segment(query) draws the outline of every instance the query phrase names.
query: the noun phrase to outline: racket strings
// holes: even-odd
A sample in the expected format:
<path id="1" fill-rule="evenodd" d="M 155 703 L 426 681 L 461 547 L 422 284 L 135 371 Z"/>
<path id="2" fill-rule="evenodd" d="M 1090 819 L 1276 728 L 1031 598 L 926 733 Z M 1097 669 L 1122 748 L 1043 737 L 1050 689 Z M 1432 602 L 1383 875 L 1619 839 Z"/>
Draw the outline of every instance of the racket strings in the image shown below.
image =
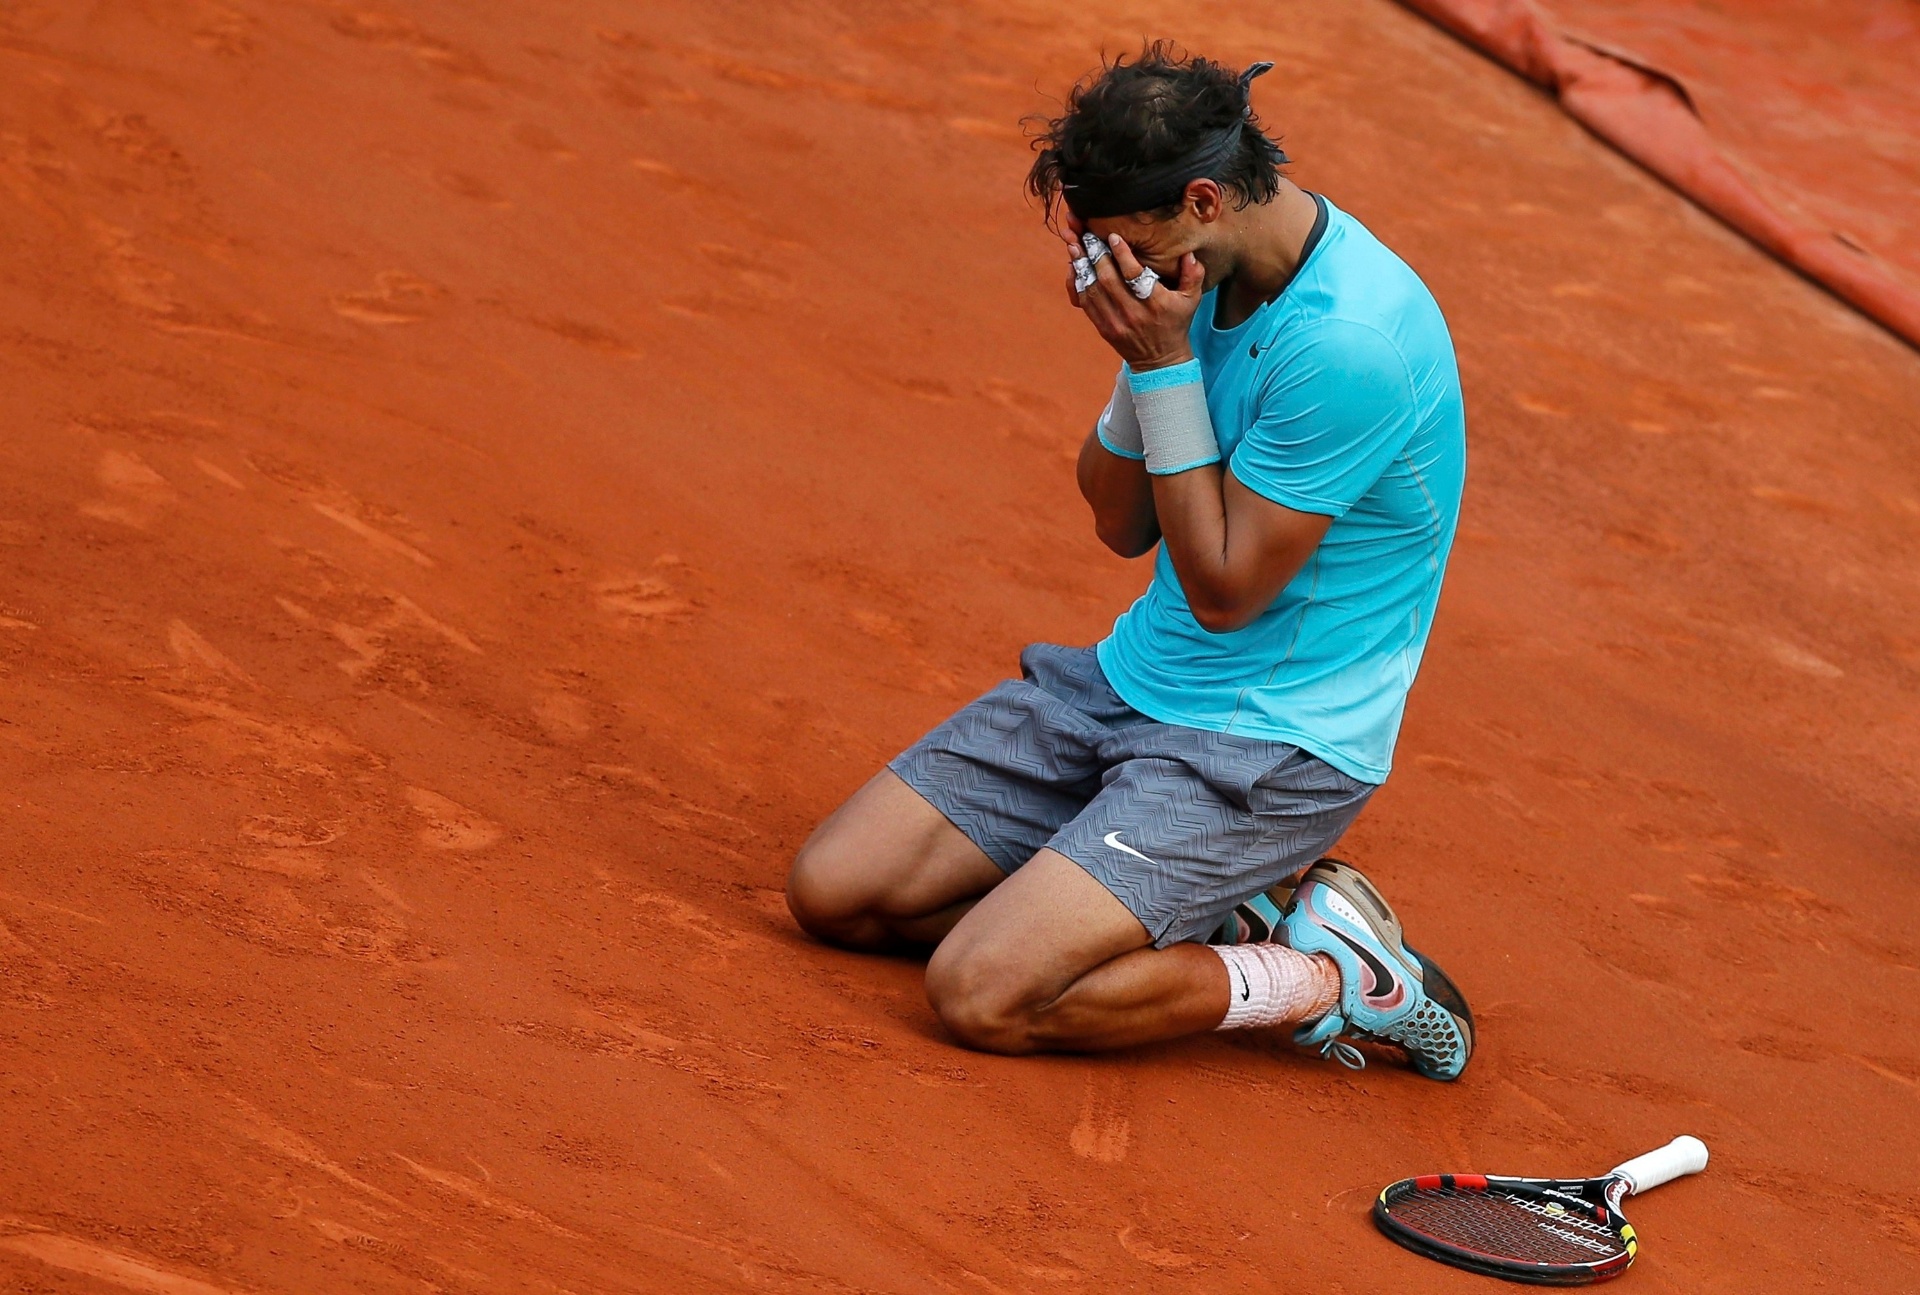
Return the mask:
<path id="1" fill-rule="evenodd" d="M 1391 1215 L 1404 1225 L 1435 1240 L 1487 1255 L 1531 1264 L 1588 1265 L 1627 1253 L 1626 1243 L 1614 1228 L 1562 1207 L 1531 1198 L 1498 1191 L 1463 1191 L 1449 1187 L 1413 1191 L 1390 1206 Z"/>

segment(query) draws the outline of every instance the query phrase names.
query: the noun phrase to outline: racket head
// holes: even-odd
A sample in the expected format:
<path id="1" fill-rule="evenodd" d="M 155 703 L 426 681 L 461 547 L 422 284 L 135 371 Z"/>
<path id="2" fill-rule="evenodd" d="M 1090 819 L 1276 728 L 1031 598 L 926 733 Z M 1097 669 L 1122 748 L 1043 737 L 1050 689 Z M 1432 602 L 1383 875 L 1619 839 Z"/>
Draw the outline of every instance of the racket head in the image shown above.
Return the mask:
<path id="1" fill-rule="evenodd" d="M 1373 1205 L 1373 1221 L 1391 1239 L 1420 1255 L 1471 1271 L 1522 1283 L 1563 1286 L 1585 1285 L 1619 1276 L 1633 1261 L 1639 1244 L 1632 1228 L 1618 1210 L 1626 1184 L 1620 1179 L 1555 1180 L 1448 1174 L 1417 1176 L 1388 1185 Z"/>

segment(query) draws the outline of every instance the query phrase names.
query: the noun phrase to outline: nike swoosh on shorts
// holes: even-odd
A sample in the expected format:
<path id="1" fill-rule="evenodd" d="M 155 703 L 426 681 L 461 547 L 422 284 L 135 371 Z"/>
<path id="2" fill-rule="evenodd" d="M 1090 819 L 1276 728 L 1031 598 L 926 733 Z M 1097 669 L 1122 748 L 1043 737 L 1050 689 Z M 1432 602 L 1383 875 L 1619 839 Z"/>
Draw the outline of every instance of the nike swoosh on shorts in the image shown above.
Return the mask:
<path id="1" fill-rule="evenodd" d="M 1157 861 L 1120 841 L 1118 830 L 1106 834 L 1103 838 L 1104 843 L 1110 847 L 1157 867 L 1161 866 Z"/>

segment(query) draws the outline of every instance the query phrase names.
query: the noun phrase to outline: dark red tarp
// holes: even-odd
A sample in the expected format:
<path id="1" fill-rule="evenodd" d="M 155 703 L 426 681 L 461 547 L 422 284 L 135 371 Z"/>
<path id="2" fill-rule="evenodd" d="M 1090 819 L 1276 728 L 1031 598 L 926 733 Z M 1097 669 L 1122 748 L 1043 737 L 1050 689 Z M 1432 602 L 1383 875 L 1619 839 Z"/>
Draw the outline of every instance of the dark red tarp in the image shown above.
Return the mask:
<path id="1" fill-rule="evenodd" d="M 1408 6 L 1555 94 L 1568 114 L 1766 250 L 1920 347 L 1920 4 L 1913 0 L 1556 0 L 1550 8 L 1527 0 L 1401 0 Z"/>

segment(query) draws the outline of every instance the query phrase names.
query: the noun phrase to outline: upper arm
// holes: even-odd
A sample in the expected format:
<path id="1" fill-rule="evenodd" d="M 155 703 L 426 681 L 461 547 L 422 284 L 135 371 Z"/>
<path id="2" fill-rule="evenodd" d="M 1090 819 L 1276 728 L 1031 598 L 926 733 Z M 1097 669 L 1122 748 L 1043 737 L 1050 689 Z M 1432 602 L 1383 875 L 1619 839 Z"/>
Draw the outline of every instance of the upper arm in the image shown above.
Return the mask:
<path id="1" fill-rule="evenodd" d="M 1338 518 L 1367 493 L 1411 437 L 1418 420 L 1411 377 L 1398 349 L 1381 333 L 1366 325 L 1337 320 L 1321 321 L 1287 356 L 1262 392 L 1257 419 L 1236 448 L 1231 463 L 1233 476 L 1264 498 L 1286 508 Z"/>

